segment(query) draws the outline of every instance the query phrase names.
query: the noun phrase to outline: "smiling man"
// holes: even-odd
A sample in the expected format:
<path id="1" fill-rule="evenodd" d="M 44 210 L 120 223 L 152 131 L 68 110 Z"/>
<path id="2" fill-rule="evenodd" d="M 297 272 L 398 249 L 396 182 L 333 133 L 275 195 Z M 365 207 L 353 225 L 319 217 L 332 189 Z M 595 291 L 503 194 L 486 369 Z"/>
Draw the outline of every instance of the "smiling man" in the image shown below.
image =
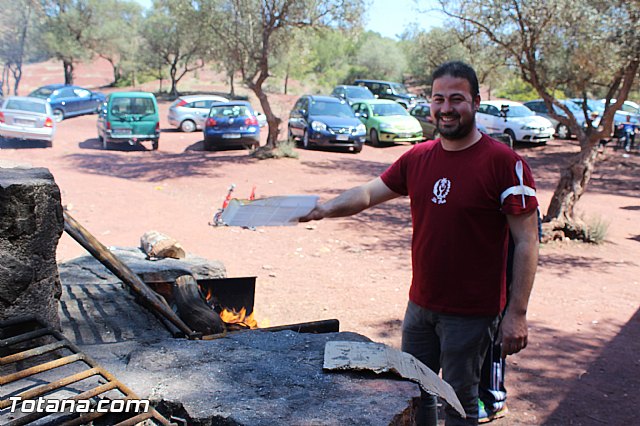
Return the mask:
<path id="1" fill-rule="evenodd" d="M 413 355 L 437 373 L 442 369 L 443 378 L 453 386 L 467 414 L 463 419 L 450 407 L 446 408 L 446 425 L 475 425 L 478 421 L 478 387 L 481 365 L 492 336 L 500 330 L 505 354 L 517 353 L 527 345 L 526 313 L 538 259 L 537 206 L 534 183 L 530 170 L 519 156 L 508 147 L 479 132 L 475 123 L 475 114 L 480 102 L 478 82 L 474 69 L 461 62 L 449 62 L 440 66 L 433 74 L 431 114 L 442 137 L 415 146 L 404 154 L 379 177 L 320 205 L 299 221 L 318 220 L 331 217 L 349 216 L 388 200 L 402 196 L 410 196 L 413 227 L 412 250 L 413 276 L 402 331 L 402 350 Z M 417 421 L 421 425 L 437 425 L 436 398 L 423 393 Z M 509 304 L 502 319 L 500 315 L 506 303 L 506 263 L 509 230 L 515 242 L 513 279 Z"/>

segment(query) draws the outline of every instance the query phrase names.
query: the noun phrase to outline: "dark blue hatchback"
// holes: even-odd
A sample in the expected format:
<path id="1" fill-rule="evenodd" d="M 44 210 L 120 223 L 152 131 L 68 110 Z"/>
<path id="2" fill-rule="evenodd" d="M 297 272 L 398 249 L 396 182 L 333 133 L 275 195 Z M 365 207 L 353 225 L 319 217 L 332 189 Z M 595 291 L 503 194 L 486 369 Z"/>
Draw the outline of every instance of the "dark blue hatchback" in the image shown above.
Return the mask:
<path id="1" fill-rule="evenodd" d="M 346 101 L 332 96 L 307 96 L 300 97 L 290 114 L 288 125 L 289 140 L 301 140 L 304 148 L 308 149 L 312 146 L 337 147 L 346 148 L 357 154 L 361 151 L 366 139 L 366 128 L 354 114 Z"/>
<path id="2" fill-rule="evenodd" d="M 80 115 L 97 113 L 107 96 L 99 92 L 94 92 L 78 86 L 59 84 L 53 84 L 41 87 L 29 94 L 30 97 L 35 97 L 47 100 L 51 106 L 55 120 L 59 122 L 66 118 Z"/>
<path id="3" fill-rule="evenodd" d="M 256 148 L 259 146 L 260 128 L 256 113 L 248 102 L 244 101 L 233 101 L 224 103 L 217 103 L 212 106 L 208 115 L 203 132 L 204 136 L 204 146 L 205 150 L 214 150 L 227 147 L 235 147 Z"/>

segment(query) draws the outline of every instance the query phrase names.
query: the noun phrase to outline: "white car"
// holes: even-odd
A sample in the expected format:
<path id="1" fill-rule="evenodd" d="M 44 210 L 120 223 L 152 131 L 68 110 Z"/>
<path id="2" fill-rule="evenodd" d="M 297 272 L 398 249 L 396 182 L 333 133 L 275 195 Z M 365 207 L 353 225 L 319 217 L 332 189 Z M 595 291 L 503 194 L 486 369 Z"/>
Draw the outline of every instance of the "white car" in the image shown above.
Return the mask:
<path id="1" fill-rule="evenodd" d="M 476 115 L 476 121 L 478 125 L 484 127 L 488 133 L 503 133 L 510 136 L 513 141 L 543 144 L 550 140 L 554 133 L 554 128 L 551 122 L 547 119 L 537 115 L 531 110 L 522 104 L 517 102 L 505 100 L 494 100 L 492 101 L 482 101 Z"/>
<path id="2" fill-rule="evenodd" d="M 205 121 L 213 104 L 218 103 L 228 102 L 228 99 L 221 96 L 213 95 L 190 95 L 180 97 L 173 102 L 169 108 L 168 115 L 168 120 L 170 124 L 184 132 L 192 132 L 198 129 L 203 129 Z"/>
<path id="3" fill-rule="evenodd" d="M 4 99 L 0 107 L 0 137 L 7 138 L 12 138 L 24 140 L 38 140 L 52 142 L 55 134 L 56 127 L 53 113 L 51 107 L 47 101 L 43 99 L 28 97 L 11 96 Z"/>

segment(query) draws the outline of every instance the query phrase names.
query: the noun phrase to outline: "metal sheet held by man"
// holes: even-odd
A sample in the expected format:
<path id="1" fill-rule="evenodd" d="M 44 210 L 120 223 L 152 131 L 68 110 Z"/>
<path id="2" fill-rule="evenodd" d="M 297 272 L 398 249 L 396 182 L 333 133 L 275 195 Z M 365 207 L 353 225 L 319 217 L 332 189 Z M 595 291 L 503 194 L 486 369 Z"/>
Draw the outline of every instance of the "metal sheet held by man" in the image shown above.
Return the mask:
<path id="1" fill-rule="evenodd" d="M 465 412 L 452 387 L 416 358 L 409 354 L 389 347 L 383 344 L 370 342 L 329 341 L 325 344 L 324 362 L 323 369 L 328 370 L 368 370 L 378 373 L 392 372 L 419 384 L 424 391 L 442 398 L 452 406 L 464 418 Z"/>

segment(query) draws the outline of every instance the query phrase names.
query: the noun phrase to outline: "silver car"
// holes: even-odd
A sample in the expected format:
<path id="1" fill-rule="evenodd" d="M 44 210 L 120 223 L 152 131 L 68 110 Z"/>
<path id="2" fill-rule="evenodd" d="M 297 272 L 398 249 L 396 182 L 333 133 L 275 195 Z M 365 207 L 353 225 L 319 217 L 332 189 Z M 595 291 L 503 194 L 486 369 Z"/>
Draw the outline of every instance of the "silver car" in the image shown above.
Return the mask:
<path id="1" fill-rule="evenodd" d="M 0 108 L 0 136 L 4 138 L 12 138 L 28 140 L 39 140 L 52 142 L 55 132 L 56 126 L 51 107 L 47 101 L 43 99 L 28 97 L 11 96 L 4 99 Z"/>
<path id="2" fill-rule="evenodd" d="M 198 129 L 203 129 L 212 104 L 223 102 L 228 102 L 228 99 L 215 95 L 191 95 L 180 97 L 173 102 L 169 108 L 168 117 L 169 124 L 185 132 L 192 132 Z"/>

